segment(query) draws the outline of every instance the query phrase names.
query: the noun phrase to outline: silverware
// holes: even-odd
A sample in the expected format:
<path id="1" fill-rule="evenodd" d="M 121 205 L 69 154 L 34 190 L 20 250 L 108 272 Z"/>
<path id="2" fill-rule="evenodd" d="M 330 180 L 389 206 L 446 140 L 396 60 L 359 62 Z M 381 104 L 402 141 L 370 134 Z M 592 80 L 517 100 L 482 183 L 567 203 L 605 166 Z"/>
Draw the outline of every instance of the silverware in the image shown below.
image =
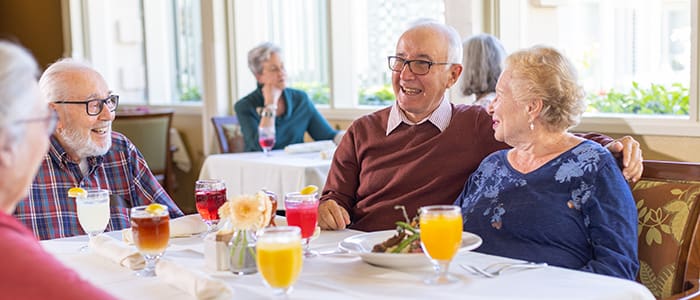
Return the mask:
<path id="1" fill-rule="evenodd" d="M 546 263 L 542 263 L 526 262 L 524 263 L 499 263 L 491 265 L 483 269 L 472 265 L 460 264 L 460 267 L 472 273 L 481 275 L 488 278 L 493 278 L 501 275 L 504 271 L 512 269 L 532 269 L 544 267 L 549 265 Z M 500 265 L 503 266 L 496 267 Z"/>

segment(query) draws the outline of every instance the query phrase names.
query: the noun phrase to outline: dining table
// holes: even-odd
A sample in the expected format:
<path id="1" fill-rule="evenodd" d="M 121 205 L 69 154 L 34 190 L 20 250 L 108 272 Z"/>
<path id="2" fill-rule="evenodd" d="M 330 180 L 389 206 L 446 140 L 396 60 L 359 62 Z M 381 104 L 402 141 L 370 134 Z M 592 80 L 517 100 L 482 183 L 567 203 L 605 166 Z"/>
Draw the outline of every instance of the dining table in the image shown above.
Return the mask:
<path id="1" fill-rule="evenodd" d="M 450 273 L 458 279 L 456 283 L 445 285 L 427 285 L 422 281 L 434 272 L 429 264 L 404 268 L 379 266 L 368 263 L 355 253 L 349 253 L 339 250 L 339 243 L 365 233 L 358 231 L 346 229 L 337 231 L 321 231 L 317 238 L 311 241 L 311 248 L 320 253 L 317 257 L 304 258 L 301 272 L 290 294 L 290 299 L 613 299 L 655 299 L 647 288 L 634 281 L 553 266 L 509 271 L 491 279 L 471 272 L 459 265 L 470 265 L 483 267 L 496 263 L 516 263 L 520 261 L 509 258 L 484 254 L 474 251 L 463 251 L 457 254 L 450 266 Z M 178 286 L 171 285 L 158 277 L 144 278 L 135 276 L 133 270 L 124 267 L 91 251 L 82 252 L 77 250 L 87 242 L 87 235 L 41 241 L 44 248 L 68 266 L 74 269 L 85 279 L 121 299 L 196 299 Z M 202 236 L 171 238 L 162 260 L 167 260 L 187 270 L 193 270 L 225 283 L 232 290 L 233 299 L 274 299 L 272 290 L 265 285 L 259 273 L 248 275 L 235 275 L 228 271 L 213 270 L 205 264 L 204 241 Z M 121 239 L 121 232 L 116 231 L 104 234 Z M 284 223 L 285 219 L 278 217 L 278 223 Z"/>
<path id="2" fill-rule="evenodd" d="M 331 164 L 331 160 L 318 151 L 299 153 L 289 153 L 282 150 L 272 150 L 269 156 L 259 152 L 252 152 L 217 154 L 207 156 L 203 164 L 198 179 L 223 179 L 226 185 L 228 197 L 243 194 L 253 194 L 263 189 L 276 193 L 279 199 L 283 199 L 284 194 L 299 191 L 307 185 L 314 185 L 322 189 L 327 177 Z M 283 209 L 283 201 L 279 201 L 279 209 Z"/>

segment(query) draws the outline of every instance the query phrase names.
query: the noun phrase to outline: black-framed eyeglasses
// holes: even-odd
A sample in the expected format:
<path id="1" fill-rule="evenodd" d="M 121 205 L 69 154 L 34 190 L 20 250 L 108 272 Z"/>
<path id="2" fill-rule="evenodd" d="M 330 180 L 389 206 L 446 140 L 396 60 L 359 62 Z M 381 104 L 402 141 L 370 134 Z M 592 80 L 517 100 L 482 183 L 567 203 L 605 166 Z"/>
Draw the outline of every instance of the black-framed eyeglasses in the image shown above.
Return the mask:
<path id="1" fill-rule="evenodd" d="M 46 122 L 46 128 L 47 132 L 49 135 L 53 133 L 56 127 L 57 122 L 58 120 L 58 116 L 55 110 L 49 110 L 49 115 L 44 117 L 31 118 L 18 120 L 14 123 L 20 124 L 25 123 L 42 122 Z"/>
<path id="2" fill-rule="evenodd" d="M 118 105 L 119 99 L 119 95 L 110 94 L 107 98 L 103 99 L 95 99 L 84 101 L 79 101 L 65 100 L 53 102 L 59 104 L 85 104 L 87 114 L 91 116 L 99 115 L 102 111 L 104 106 L 107 106 L 110 112 L 116 111 Z"/>
<path id="3" fill-rule="evenodd" d="M 417 75 L 424 75 L 428 73 L 432 65 L 446 65 L 453 64 L 448 62 L 435 62 L 423 60 L 407 60 L 403 58 L 396 56 L 387 56 L 389 69 L 396 72 L 400 72 L 404 69 L 405 65 L 408 65 L 410 71 Z"/>

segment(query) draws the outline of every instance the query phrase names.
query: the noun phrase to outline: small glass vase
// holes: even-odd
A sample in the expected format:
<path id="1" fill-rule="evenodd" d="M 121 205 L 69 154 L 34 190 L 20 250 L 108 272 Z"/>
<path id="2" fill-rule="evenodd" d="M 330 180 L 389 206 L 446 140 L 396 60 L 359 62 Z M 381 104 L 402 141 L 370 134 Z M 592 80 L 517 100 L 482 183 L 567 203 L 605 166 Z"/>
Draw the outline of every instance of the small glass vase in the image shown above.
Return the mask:
<path id="1" fill-rule="evenodd" d="M 240 229 L 235 230 L 228 244 L 230 253 L 229 266 L 231 273 L 238 275 L 242 275 L 253 274 L 257 272 L 256 255 L 256 242 L 257 240 L 256 231 L 252 229 Z"/>

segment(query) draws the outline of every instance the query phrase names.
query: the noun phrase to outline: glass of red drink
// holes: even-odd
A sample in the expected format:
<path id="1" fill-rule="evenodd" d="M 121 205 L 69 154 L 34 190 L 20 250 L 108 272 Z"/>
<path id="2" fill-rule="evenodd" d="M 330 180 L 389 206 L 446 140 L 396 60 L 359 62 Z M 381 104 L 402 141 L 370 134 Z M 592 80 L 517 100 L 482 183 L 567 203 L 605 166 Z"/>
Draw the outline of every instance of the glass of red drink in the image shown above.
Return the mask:
<path id="1" fill-rule="evenodd" d="M 274 147 L 275 141 L 275 127 L 259 127 L 258 130 L 259 135 L 258 138 L 259 143 L 265 155 L 270 156 L 270 150 Z"/>
<path id="2" fill-rule="evenodd" d="M 195 201 L 197 210 L 203 220 L 207 225 L 208 229 L 207 233 L 216 230 L 220 217 L 218 211 L 221 206 L 227 201 L 226 192 L 226 187 L 224 181 L 220 179 L 206 179 L 202 180 L 197 180 L 195 186 Z"/>
<path id="3" fill-rule="evenodd" d="M 168 207 L 158 204 L 152 204 L 147 206 L 143 206 L 133 207 L 130 212 L 130 219 L 134 243 L 139 251 L 143 256 L 146 262 L 145 268 L 136 272 L 136 275 L 142 277 L 151 277 L 155 276 L 155 267 L 157 262 L 164 252 L 168 245 L 170 233 Z"/>
<path id="4" fill-rule="evenodd" d="M 310 251 L 309 246 L 310 240 L 316 230 L 317 224 L 319 199 L 318 201 L 317 193 L 307 194 L 302 194 L 298 192 L 286 193 L 284 201 L 287 223 L 290 226 L 296 226 L 300 228 L 302 237 L 304 253 L 304 257 L 312 257 L 318 254 L 314 251 Z"/>

